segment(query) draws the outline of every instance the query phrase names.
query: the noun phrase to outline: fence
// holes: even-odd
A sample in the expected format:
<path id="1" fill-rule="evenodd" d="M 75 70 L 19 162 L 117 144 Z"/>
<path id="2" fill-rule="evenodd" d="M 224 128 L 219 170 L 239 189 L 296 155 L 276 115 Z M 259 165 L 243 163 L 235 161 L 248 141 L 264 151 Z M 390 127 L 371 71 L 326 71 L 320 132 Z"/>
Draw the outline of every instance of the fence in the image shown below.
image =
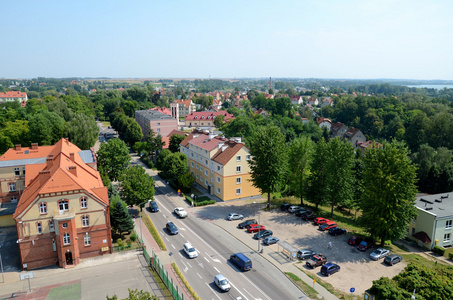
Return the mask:
<path id="1" fill-rule="evenodd" d="M 155 253 L 151 250 L 151 255 L 149 255 L 147 251 L 143 248 L 143 255 L 148 265 L 154 269 L 170 292 L 175 300 L 184 300 L 184 296 L 183 293 L 179 293 L 178 287 L 175 283 L 174 285 L 173 279 L 168 275 L 168 273 L 164 267 L 160 262 Z"/>

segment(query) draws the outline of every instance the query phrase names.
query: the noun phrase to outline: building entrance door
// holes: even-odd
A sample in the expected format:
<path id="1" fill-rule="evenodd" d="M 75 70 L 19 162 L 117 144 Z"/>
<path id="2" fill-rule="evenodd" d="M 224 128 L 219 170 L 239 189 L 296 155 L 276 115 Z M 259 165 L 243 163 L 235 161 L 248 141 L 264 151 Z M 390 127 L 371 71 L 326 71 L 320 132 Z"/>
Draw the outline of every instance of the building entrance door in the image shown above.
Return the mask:
<path id="1" fill-rule="evenodd" d="M 66 264 L 68 265 L 72 265 L 73 263 L 72 252 L 66 252 L 65 254 L 66 260 Z"/>

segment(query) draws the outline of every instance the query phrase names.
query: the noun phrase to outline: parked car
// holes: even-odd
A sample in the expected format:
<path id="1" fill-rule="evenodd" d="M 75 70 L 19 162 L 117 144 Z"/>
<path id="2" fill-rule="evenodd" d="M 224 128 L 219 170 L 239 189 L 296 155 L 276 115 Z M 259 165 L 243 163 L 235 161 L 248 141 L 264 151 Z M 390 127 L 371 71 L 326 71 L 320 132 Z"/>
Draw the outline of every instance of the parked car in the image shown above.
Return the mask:
<path id="1" fill-rule="evenodd" d="M 329 229 L 329 234 L 333 235 L 333 236 L 345 234 L 347 232 L 346 230 L 339 227 L 334 227 Z"/>
<path id="2" fill-rule="evenodd" d="M 230 261 L 232 262 L 242 270 L 242 271 L 246 271 L 252 269 L 252 261 L 242 253 L 235 253 L 237 254 L 232 254 L 230 257 Z"/>
<path id="3" fill-rule="evenodd" d="M 378 260 L 385 257 L 389 255 L 390 251 L 387 249 L 381 248 L 379 248 L 377 249 L 371 253 L 370 254 L 370 258 L 373 260 Z"/>
<path id="4" fill-rule="evenodd" d="M 288 208 L 288 212 L 291 213 L 295 213 L 298 209 L 302 209 L 301 208 L 300 206 L 292 205 Z"/>
<path id="5" fill-rule="evenodd" d="M 357 249 L 361 251 L 365 251 L 370 248 L 372 247 L 372 243 L 368 241 L 362 241 L 357 247 Z"/>
<path id="6" fill-rule="evenodd" d="M 175 214 L 178 215 L 179 218 L 183 218 L 187 217 L 187 212 L 183 209 L 185 208 L 179 207 L 178 207 L 174 209 Z"/>
<path id="7" fill-rule="evenodd" d="M 240 223 L 239 223 L 237 227 L 241 229 L 242 229 L 252 224 L 258 224 L 257 220 L 253 219 L 249 219 L 245 221 L 244 221 Z"/>
<path id="8" fill-rule="evenodd" d="M 356 246 L 360 244 L 363 240 L 361 237 L 355 236 L 351 236 L 348 240 L 348 244 L 351 245 Z"/>
<path id="9" fill-rule="evenodd" d="M 169 222 L 166 224 L 166 228 L 168 232 L 172 235 L 174 235 L 178 234 L 178 229 L 174 223 L 173 222 Z"/>
<path id="10" fill-rule="evenodd" d="M 215 284 L 217 285 L 219 289 L 225 292 L 229 291 L 231 288 L 230 284 L 227 278 L 220 274 L 219 274 L 215 276 L 214 279 Z"/>
<path id="11" fill-rule="evenodd" d="M 301 217 L 304 221 L 313 220 L 317 217 L 311 212 L 309 211 L 301 215 Z"/>
<path id="12" fill-rule="evenodd" d="M 263 230 L 265 231 L 261 231 L 257 233 L 252 237 L 255 239 L 261 239 L 265 237 L 273 235 L 273 232 L 269 230 Z"/>
<path id="13" fill-rule="evenodd" d="M 329 276 L 339 271 L 340 270 L 340 266 L 336 264 L 332 263 L 326 263 L 325 265 L 321 267 L 321 274 L 326 275 L 324 276 Z"/>
<path id="14" fill-rule="evenodd" d="M 391 266 L 403 260 L 404 259 L 400 256 L 396 255 L 387 255 L 389 256 L 385 257 L 384 262 L 389 265 Z"/>
<path id="15" fill-rule="evenodd" d="M 277 243 L 280 240 L 276 237 L 270 236 L 268 236 L 263 239 L 263 243 L 266 245 L 269 245 Z"/>
<path id="16" fill-rule="evenodd" d="M 320 254 L 316 254 L 318 255 L 314 255 L 309 259 L 308 259 L 306 263 L 307 267 L 314 268 L 320 266 L 321 266 L 327 263 L 327 259 L 324 255 Z"/>
<path id="17" fill-rule="evenodd" d="M 263 225 L 256 224 L 252 224 L 252 225 L 247 226 L 247 232 L 251 233 L 253 232 L 257 232 L 261 231 L 266 230 L 265 226 Z"/>
<path id="18" fill-rule="evenodd" d="M 151 201 L 150 203 L 149 201 L 149 207 L 151 212 L 158 212 L 159 210 L 157 203 L 155 201 Z"/>
<path id="19" fill-rule="evenodd" d="M 245 217 L 241 214 L 233 213 L 230 213 L 229 215 L 228 213 L 227 220 L 241 220 Z"/>
<path id="20" fill-rule="evenodd" d="M 291 205 L 287 203 L 283 203 L 285 204 L 282 204 L 280 208 L 281 208 L 282 211 L 287 211 Z"/>
<path id="21" fill-rule="evenodd" d="M 330 220 L 325 218 L 319 217 L 318 217 L 314 219 L 314 224 L 319 225 L 323 224 L 327 222 L 330 222 Z"/>
<path id="22" fill-rule="evenodd" d="M 336 223 L 337 222 L 329 221 L 325 223 L 320 225 L 319 228 L 321 231 L 325 231 L 338 226 Z"/>
<path id="23" fill-rule="evenodd" d="M 187 242 L 187 243 L 184 244 L 183 247 L 184 252 L 188 255 L 189 258 L 196 258 L 198 256 L 198 252 L 196 250 L 191 244 Z"/>
<path id="24" fill-rule="evenodd" d="M 309 212 L 310 212 L 310 211 L 304 208 L 300 208 L 302 209 L 297 210 L 295 213 L 296 216 L 300 217 L 305 214 Z"/>
<path id="25" fill-rule="evenodd" d="M 297 258 L 301 260 L 309 259 L 310 258 L 314 255 L 316 254 L 316 252 L 312 250 L 308 249 L 302 249 L 297 252 Z"/>

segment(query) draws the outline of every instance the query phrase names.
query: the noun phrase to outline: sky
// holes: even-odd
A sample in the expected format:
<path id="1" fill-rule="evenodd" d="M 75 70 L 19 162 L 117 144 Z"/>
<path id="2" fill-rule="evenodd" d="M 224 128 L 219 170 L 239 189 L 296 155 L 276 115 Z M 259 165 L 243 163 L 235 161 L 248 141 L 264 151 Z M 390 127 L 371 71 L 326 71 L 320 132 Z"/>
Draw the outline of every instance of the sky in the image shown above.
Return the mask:
<path id="1" fill-rule="evenodd" d="M 0 24 L 0 78 L 75 77 L 144 78 L 263 78 L 269 77 L 369 79 L 382 78 L 407 79 L 434 79 L 453 80 L 453 0 L 311 0 L 277 1 L 257 0 L 199 1 L 165 0 L 123 1 L 109 0 L 47 1 L 23 0 L 19 1 L 2 1 Z"/>

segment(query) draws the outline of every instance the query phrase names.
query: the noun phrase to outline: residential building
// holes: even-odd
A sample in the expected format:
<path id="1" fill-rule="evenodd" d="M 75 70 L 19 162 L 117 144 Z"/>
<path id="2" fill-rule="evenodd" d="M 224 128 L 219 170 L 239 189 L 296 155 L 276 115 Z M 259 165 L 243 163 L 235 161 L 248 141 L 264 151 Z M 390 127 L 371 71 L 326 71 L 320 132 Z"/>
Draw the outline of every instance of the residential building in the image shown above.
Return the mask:
<path id="1" fill-rule="evenodd" d="M 302 124 L 308 124 L 309 122 L 308 118 L 301 118 L 302 122 Z"/>
<path id="2" fill-rule="evenodd" d="M 215 127 L 214 122 L 214 121 L 216 117 L 222 115 L 224 118 L 224 122 L 228 122 L 233 119 L 234 119 L 234 115 L 230 114 L 225 111 L 211 112 L 203 111 L 205 112 L 192 112 L 191 114 L 187 115 L 186 116 L 185 121 L 185 125 L 191 127 Z"/>
<path id="3" fill-rule="evenodd" d="M 366 142 L 366 138 L 362 132 L 357 128 L 353 127 L 350 127 L 344 135 L 345 140 L 349 141 L 352 145 L 354 148 L 358 148 L 360 144 Z"/>
<path id="4" fill-rule="evenodd" d="M 172 131 L 178 129 L 179 114 L 178 105 L 177 103 L 171 103 L 171 115 L 168 115 L 156 110 L 143 110 L 135 112 L 135 119 L 140 126 L 142 130 L 144 136 L 149 135 L 151 129 L 155 134 L 159 134 L 163 137 L 166 137 Z"/>
<path id="5" fill-rule="evenodd" d="M 12 91 L 8 91 L 6 92 L 0 92 L 0 103 L 17 101 L 18 102 L 22 103 L 27 101 L 28 99 L 27 94 L 26 92 Z"/>
<path id="6" fill-rule="evenodd" d="M 194 103 L 189 99 L 185 99 L 187 100 L 175 100 L 175 101 L 178 105 L 179 111 L 179 115 L 180 117 L 184 117 L 189 114 L 190 114 L 195 111 L 196 111 L 196 107 Z"/>
<path id="7" fill-rule="evenodd" d="M 343 138 L 345 133 L 347 132 L 348 128 L 344 123 L 338 122 L 331 126 L 331 138 L 337 138 L 335 137 Z"/>
<path id="8" fill-rule="evenodd" d="M 170 140 L 171 136 L 176 134 L 186 136 L 187 134 L 181 131 L 175 130 L 171 131 L 166 137 L 162 137 L 162 141 L 164 142 L 163 149 L 168 149 L 170 144 Z"/>
<path id="9" fill-rule="evenodd" d="M 328 131 L 330 131 L 332 124 L 331 120 L 327 118 L 322 117 L 318 117 L 316 121 L 320 128 L 326 127 Z"/>
<path id="10" fill-rule="evenodd" d="M 13 216 L 16 226 L 21 263 L 24 270 L 57 264 L 61 267 L 70 267 L 78 264 L 80 259 L 112 253 L 112 245 L 108 193 L 97 170 L 85 162 L 88 155 L 66 139 L 62 139 L 48 150 L 48 146 L 40 153 L 38 146 L 38 153 L 48 154 L 41 163 L 25 164 L 25 188 L 21 194 L 18 204 Z M 17 155 L 17 160 L 11 160 L 12 163 L 20 163 L 24 154 L 13 148 L 9 155 L 14 158 L 14 151 Z"/>
<path id="11" fill-rule="evenodd" d="M 163 114 L 170 116 L 172 115 L 172 111 L 169 108 L 165 107 L 156 107 L 148 109 L 152 111 L 157 111 Z"/>
<path id="12" fill-rule="evenodd" d="M 333 106 L 333 100 L 329 97 L 322 99 L 321 105 L 321 109 L 322 108 L 326 106 Z"/>
<path id="13" fill-rule="evenodd" d="M 299 105 L 303 104 L 303 97 L 299 95 L 292 95 L 294 96 L 290 96 L 292 97 L 290 98 L 293 105 Z"/>
<path id="14" fill-rule="evenodd" d="M 417 216 L 409 225 L 407 237 L 417 242 L 419 246 L 422 246 L 428 249 L 432 249 L 434 246 L 438 246 L 446 248 L 453 246 L 453 193 L 447 193 L 443 194 L 426 195 L 415 198 L 415 206 L 417 210 Z"/>
<path id="15" fill-rule="evenodd" d="M 383 147 L 383 145 L 377 142 L 371 141 L 373 140 L 369 140 L 365 142 L 358 145 L 360 150 L 361 150 L 363 156 L 364 155 L 368 149 L 381 148 Z"/>
<path id="16" fill-rule="evenodd" d="M 312 106 L 318 106 L 319 102 L 319 100 L 318 99 L 314 97 L 310 97 L 307 101 L 307 104 L 310 104 Z"/>
<path id="17" fill-rule="evenodd" d="M 252 186 L 251 181 L 250 169 L 248 162 L 251 158 L 250 151 L 241 140 L 240 138 L 228 139 L 218 136 L 209 131 L 195 130 L 181 142 L 180 151 L 188 156 L 189 170 L 196 179 L 196 182 L 204 188 L 211 194 L 225 201 L 260 195 L 260 190 Z"/>

